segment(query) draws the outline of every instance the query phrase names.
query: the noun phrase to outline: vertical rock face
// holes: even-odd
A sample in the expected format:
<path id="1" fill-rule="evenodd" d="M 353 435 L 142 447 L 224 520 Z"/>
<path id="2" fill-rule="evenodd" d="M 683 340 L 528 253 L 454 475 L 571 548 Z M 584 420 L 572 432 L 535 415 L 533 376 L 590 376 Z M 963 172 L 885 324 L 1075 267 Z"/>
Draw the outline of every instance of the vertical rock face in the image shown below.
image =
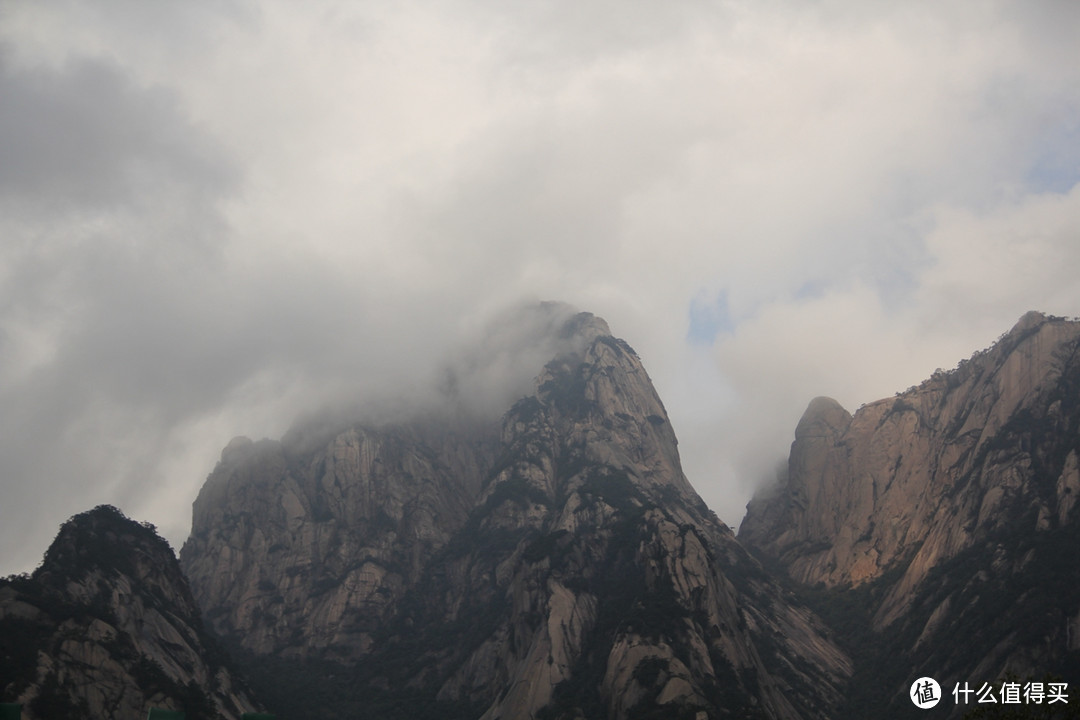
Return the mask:
<path id="1" fill-rule="evenodd" d="M 850 416 L 832 400 L 820 398 L 811 403 L 795 435 L 786 482 L 751 501 L 739 540 L 761 552 L 798 582 L 834 588 L 832 601 L 855 598 L 869 611 L 868 627 L 894 641 L 892 663 L 943 679 L 991 681 L 1007 670 L 1017 673 L 1067 672 L 1078 659 L 1069 629 L 1080 603 L 1080 570 L 1062 558 L 1074 556 L 1078 530 L 1075 511 L 1080 443 L 1080 323 L 1029 313 L 991 348 L 895 397 L 871 403 Z"/>
<path id="2" fill-rule="evenodd" d="M 851 668 L 848 658 L 823 636 L 820 620 L 786 596 L 704 505 L 682 473 L 675 440 L 666 412 L 635 352 L 592 315 L 579 314 L 560 330 L 572 342 L 539 373 L 533 394 L 516 402 L 496 428 L 460 433 L 436 427 L 354 427 L 308 445 L 233 442 L 196 502 L 192 535 L 181 556 L 196 593 L 217 629 L 248 649 L 252 669 L 280 685 L 318 665 L 323 675 L 348 677 L 348 684 L 329 684 L 318 712 L 347 714 L 362 706 L 388 717 L 415 717 L 425 712 L 487 718 L 662 717 L 829 717 Z M 299 659 L 292 665 L 269 660 L 271 652 Z"/>
<path id="3" fill-rule="evenodd" d="M 185 709 L 190 717 L 240 718 L 240 713 L 257 709 L 245 688 L 234 679 L 224 654 L 203 631 L 200 615 L 171 548 L 153 530 L 127 519 L 114 508 L 103 506 L 68 520 L 48 551 L 40 568 L 30 577 L 15 577 L 0 581 L 0 637 L 4 638 L 0 685 L 4 701 L 24 704 L 24 717 L 45 720 L 92 717 L 133 720 L 145 718 L 149 707 Z"/>
<path id="4" fill-rule="evenodd" d="M 192 534 L 180 554 L 201 606 L 217 632 L 234 637 L 244 648 L 261 655 L 347 659 L 366 654 L 375 631 L 393 616 L 405 590 L 418 582 L 426 563 L 464 523 L 491 462 L 487 449 L 495 439 L 481 429 L 470 435 L 438 427 L 402 426 L 377 429 L 357 426 L 326 439 L 293 432 L 281 442 L 232 440 L 195 502 Z"/>

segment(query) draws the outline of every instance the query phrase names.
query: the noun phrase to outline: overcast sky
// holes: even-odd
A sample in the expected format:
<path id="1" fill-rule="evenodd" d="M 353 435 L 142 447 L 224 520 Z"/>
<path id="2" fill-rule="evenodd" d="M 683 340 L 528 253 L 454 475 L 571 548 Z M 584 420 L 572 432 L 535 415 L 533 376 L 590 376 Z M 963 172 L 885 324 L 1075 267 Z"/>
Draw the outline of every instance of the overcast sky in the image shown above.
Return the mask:
<path id="1" fill-rule="evenodd" d="M 339 397 L 411 397 L 511 306 L 556 299 L 603 316 L 640 354 L 670 412 L 688 477 L 723 520 L 737 526 L 753 488 L 785 456 L 798 418 L 812 397 L 830 394 L 850 409 L 907 387 L 990 344 L 1028 309 L 1080 316 L 1080 4 L 1071 0 L 876 2 L 860 0 L 407 2 L 0 2 L 0 574 L 32 569 L 65 518 L 105 501 L 158 526 L 177 549 L 189 531 L 191 502 L 231 436 L 280 437 L 297 414 Z"/>

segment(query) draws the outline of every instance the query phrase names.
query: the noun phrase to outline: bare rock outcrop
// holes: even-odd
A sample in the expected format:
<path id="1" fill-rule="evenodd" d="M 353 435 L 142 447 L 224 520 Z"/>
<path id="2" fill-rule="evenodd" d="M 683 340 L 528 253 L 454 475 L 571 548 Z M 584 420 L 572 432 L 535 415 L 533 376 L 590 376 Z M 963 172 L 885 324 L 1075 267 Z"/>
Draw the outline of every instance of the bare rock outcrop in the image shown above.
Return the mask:
<path id="1" fill-rule="evenodd" d="M 385 718 L 458 712 L 461 717 L 548 719 L 604 716 L 616 720 L 652 713 L 667 716 L 804 718 L 828 717 L 851 670 L 849 658 L 828 639 L 820 620 L 781 589 L 707 508 L 683 475 L 671 422 L 637 355 L 598 318 L 583 312 L 561 326 L 561 350 L 537 375 L 533 393 L 517 401 L 496 427 L 467 434 L 412 424 L 375 428 L 353 425 L 299 450 L 296 442 L 233 442 L 196 502 L 192 535 L 181 556 L 213 627 L 248 650 L 251 670 L 270 684 L 285 685 L 316 663 L 329 675 L 349 677 L 347 685 L 329 686 L 323 711 L 351 712 L 377 706 Z M 294 664 L 271 661 L 271 654 L 292 656 Z"/>
<path id="2" fill-rule="evenodd" d="M 280 442 L 233 439 L 194 503 L 193 532 L 181 551 L 181 560 L 214 629 L 256 654 L 351 659 L 367 652 L 374 632 L 393 616 L 404 591 L 418 581 L 427 561 L 447 543 L 453 533 L 463 525 L 491 461 L 484 450 L 495 440 L 479 431 L 463 437 L 459 430 L 418 425 L 384 428 L 350 427 L 321 441 L 296 430 Z"/>
<path id="3" fill-rule="evenodd" d="M 1080 591 L 1068 578 L 1080 579 L 1080 574 L 1058 557 L 1075 545 L 1078 525 L 1075 510 L 1080 450 L 1080 322 L 1027 313 L 996 345 L 896 396 L 868 404 L 850 416 L 832 400 L 813 400 L 796 432 L 785 481 L 752 500 L 738 538 L 801 584 L 833 589 L 827 596 L 838 607 L 856 597 L 871 632 L 859 642 L 884 643 L 895 667 L 921 668 L 926 675 L 992 680 L 1007 671 L 1023 675 L 1070 667 L 1068 621 L 1080 599 Z"/>
<path id="4" fill-rule="evenodd" d="M 243 713 L 260 709 L 245 686 L 236 679 L 226 655 L 203 629 L 201 617 L 171 548 L 150 528 L 133 522 L 113 508 L 104 506 L 72 518 L 64 525 L 34 575 L 0 580 L 0 634 L 5 644 L 0 686 L 5 701 L 22 703 L 24 718 L 46 720 L 71 717 L 114 718 L 118 720 L 142 720 L 150 707 L 186 710 L 189 717 L 218 717 L 235 720 Z"/>
<path id="5" fill-rule="evenodd" d="M 977 354 L 951 372 L 940 372 L 916 388 L 864 406 L 852 417 L 831 398 L 815 398 L 800 421 L 792 447 L 786 486 L 751 502 L 739 538 L 779 560 L 793 578 L 806 584 L 859 585 L 904 562 L 909 568 L 879 620 L 886 624 L 903 605 L 902 595 L 916 585 L 935 564 L 970 546 L 975 537 L 1014 519 L 1004 505 L 1036 503 L 1043 523 L 1063 524 L 1071 507 L 1071 493 L 1056 492 L 1044 499 L 1034 484 L 1034 470 L 1027 448 L 1001 447 L 1026 422 L 1067 420 L 1061 416 L 1067 370 L 1075 368 L 1080 324 L 1029 313 L 991 349 Z M 1062 455 L 1054 478 L 1066 486 L 1073 474 Z"/>

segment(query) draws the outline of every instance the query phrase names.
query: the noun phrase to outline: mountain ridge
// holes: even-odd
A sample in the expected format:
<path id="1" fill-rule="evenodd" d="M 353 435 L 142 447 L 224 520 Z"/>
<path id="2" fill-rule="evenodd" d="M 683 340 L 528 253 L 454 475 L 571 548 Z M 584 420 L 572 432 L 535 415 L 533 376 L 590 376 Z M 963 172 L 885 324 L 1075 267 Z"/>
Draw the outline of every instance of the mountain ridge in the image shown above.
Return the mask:
<path id="1" fill-rule="evenodd" d="M 437 503 L 429 505 L 446 533 L 420 551 L 419 572 L 411 575 L 394 554 L 411 542 L 396 516 L 345 549 L 289 545 L 300 539 L 337 531 L 349 502 L 336 502 L 342 488 L 370 485 L 379 458 L 408 486 L 404 465 L 373 450 L 370 464 L 356 464 L 346 482 L 331 484 L 339 465 L 327 463 L 342 435 L 292 463 L 275 461 L 267 472 L 252 466 L 219 465 L 196 502 L 192 538 L 180 553 L 212 624 L 245 647 L 255 668 L 264 661 L 257 618 L 288 604 L 293 581 L 311 566 L 341 557 L 345 566 L 364 562 L 371 585 L 350 584 L 348 572 L 327 583 L 323 605 L 342 610 L 321 628 L 289 626 L 289 612 L 274 616 L 281 635 L 296 639 L 297 662 L 337 662 L 353 680 L 350 691 L 393 716 L 397 687 L 423 698 L 433 715 L 458 707 L 465 717 L 555 719 L 599 715 L 621 718 L 682 714 L 718 717 L 727 712 L 766 717 L 825 717 L 851 667 L 846 656 L 831 643 L 813 614 L 792 602 L 706 507 L 683 475 L 670 420 L 636 353 L 597 317 L 586 313 L 570 316 L 558 329 L 562 349 L 538 372 L 532 393 L 517 401 L 504 416 L 493 445 L 471 445 L 477 461 L 459 469 L 472 474 L 468 481 L 437 473 L 434 465 L 415 466 L 426 479 L 405 494 L 478 492 L 464 517 Z M 246 510 L 242 493 L 210 499 L 219 487 L 250 487 L 274 521 L 263 522 Z M 333 649 L 341 624 L 370 622 L 364 642 L 345 653 Z M 297 498 L 300 485 L 328 493 L 332 516 L 319 518 Z M 243 556 L 279 543 L 288 560 L 248 562 Z M 354 427 L 344 433 L 409 433 L 404 429 Z M 227 575 L 213 568 L 224 556 L 240 571 Z M 376 607 L 360 602 L 380 588 L 386 601 Z M 292 526 L 281 522 L 286 504 L 298 509 Z M 353 512 L 371 512 L 368 498 L 355 497 Z M 439 457 L 422 444 L 412 446 L 411 456 Z M 341 697 L 337 712 L 348 714 L 349 700 Z M 232 578 L 228 588 L 215 583 L 222 576 Z"/>
<path id="2" fill-rule="evenodd" d="M 547 357 L 527 391 L 496 421 L 476 410 L 518 380 L 458 413 L 451 402 L 415 420 L 378 424 L 315 417 L 295 424 L 281 440 L 232 440 L 193 504 L 193 530 L 178 559 L 153 529 L 104 506 L 65 522 L 35 575 L 0 580 L 0 630 L 8 645 L 0 656 L 0 692 L 29 706 L 30 717 L 141 716 L 149 703 L 234 719 L 258 699 L 283 717 L 465 718 L 542 720 L 753 717 L 806 718 L 908 717 L 911 680 L 935 676 L 947 697 L 953 685 L 1029 678 L 1080 682 L 1080 565 L 1073 560 L 1080 537 L 1080 322 L 1029 312 L 993 346 L 913 387 L 850 412 L 828 397 L 813 398 L 796 428 L 785 474 L 754 497 L 737 537 L 708 508 L 684 475 L 671 421 L 637 354 L 598 317 L 543 307 L 527 326 L 552 333 L 507 358 Z M 455 402 L 482 378 L 467 373 L 448 385 Z M 255 688 L 248 691 L 212 634 L 227 644 Z M 957 718 L 973 708 L 946 704 L 941 712 Z"/>
<path id="3" fill-rule="evenodd" d="M 64 522 L 37 570 L 30 576 L 14 576 L 0 580 L 0 634 L 5 640 L 0 686 L 4 698 L 23 704 L 26 719 L 56 720 L 89 716 L 131 720 L 144 718 L 149 707 L 184 709 L 192 718 L 209 715 L 235 720 L 243 713 L 259 709 L 222 649 L 204 630 L 200 614 L 171 547 L 148 525 L 133 522 L 112 506 L 100 506 Z"/>
<path id="4" fill-rule="evenodd" d="M 738 538 L 757 555 L 821 601 L 815 606 L 826 615 L 855 601 L 861 606 L 844 644 L 879 648 L 863 665 L 892 678 L 894 698 L 920 673 L 956 683 L 974 677 L 988 682 L 1009 674 L 1040 677 L 1047 671 L 1080 679 L 1080 647 L 1070 629 L 1080 623 L 1080 569 L 1064 561 L 1077 541 L 1076 498 L 1080 486 L 1080 323 L 1029 311 L 990 348 L 904 392 L 863 406 L 853 416 L 827 397 L 813 400 L 799 424 L 784 480 L 751 501 Z M 894 700 L 891 711 L 899 717 L 907 707 Z M 881 668 L 882 657 L 891 657 L 891 668 Z"/>

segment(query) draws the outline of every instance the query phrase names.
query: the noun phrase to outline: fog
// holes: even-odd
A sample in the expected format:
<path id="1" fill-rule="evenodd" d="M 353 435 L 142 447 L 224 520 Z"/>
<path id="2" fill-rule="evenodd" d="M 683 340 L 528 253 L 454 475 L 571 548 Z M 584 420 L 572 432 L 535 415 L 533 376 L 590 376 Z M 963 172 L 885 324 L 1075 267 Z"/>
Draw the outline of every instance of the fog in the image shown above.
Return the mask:
<path id="1" fill-rule="evenodd" d="M 736 526 L 755 485 L 775 474 L 802 411 L 814 395 L 832 395 L 849 409 L 902 389 L 988 345 L 1029 309 L 1080 316 L 1080 50 L 1080 5 L 1070 1 L 867 4 L 855 0 L 651 3 L 317 2 L 58 2 L 0 4 L 0 574 L 33 568 L 63 519 L 105 501 L 157 526 L 176 548 L 188 534 L 191 502 L 231 436 L 280 437 L 296 419 L 332 405 L 378 419 L 412 411 L 450 392 L 480 415 L 492 414 L 524 389 L 548 351 L 548 316 L 521 310 L 552 300 L 598 314 L 639 352 L 672 418 L 688 477 L 721 519 Z"/>

